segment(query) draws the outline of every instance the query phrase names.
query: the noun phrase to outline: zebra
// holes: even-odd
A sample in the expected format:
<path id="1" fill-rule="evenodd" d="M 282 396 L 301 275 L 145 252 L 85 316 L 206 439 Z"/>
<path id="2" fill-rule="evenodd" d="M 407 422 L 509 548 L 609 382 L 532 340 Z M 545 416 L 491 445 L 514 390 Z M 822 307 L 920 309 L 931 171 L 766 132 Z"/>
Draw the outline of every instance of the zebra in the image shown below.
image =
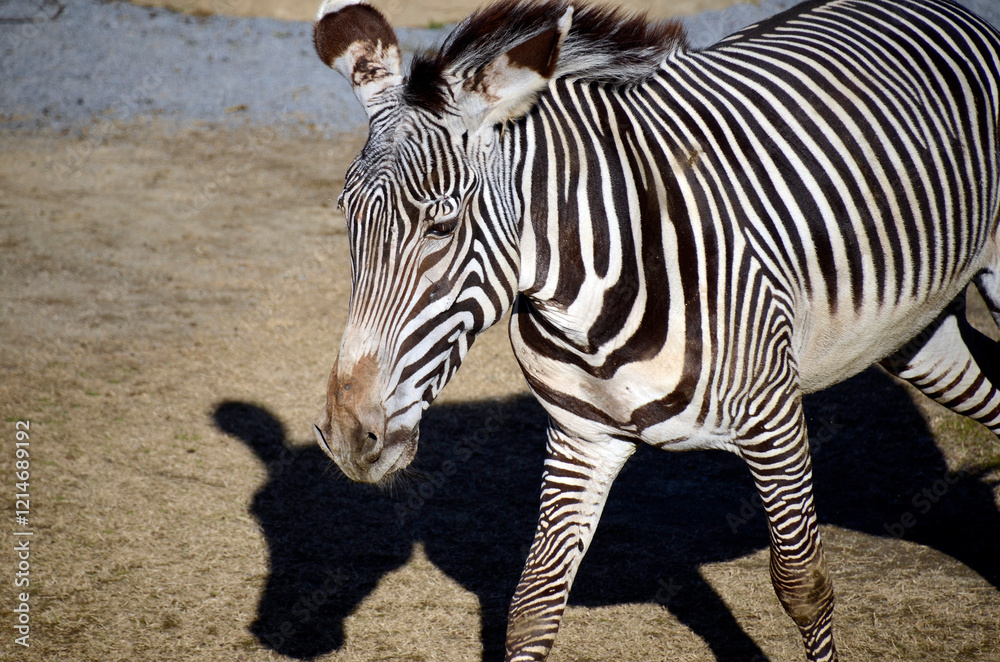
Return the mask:
<path id="1" fill-rule="evenodd" d="M 771 580 L 779 601 L 801 632 L 808 661 L 837 660 L 832 625 L 834 597 L 817 523 L 802 395 L 839 382 L 877 362 L 939 403 L 1000 433 L 1000 345 L 974 330 L 965 319 L 962 294 L 973 281 L 1000 327 L 1000 32 L 951 0 L 811 0 L 700 50 L 691 49 L 681 25 L 569 0 L 504 0 L 481 9 L 456 27 L 438 51 L 415 56 L 405 72 L 396 35 L 380 12 L 357 0 L 326 0 L 315 22 L 314 41 L 320 60 L 346 77 L 369 117 L 369 139 L 348 170 L 338 205 L 346 216 L 352 275 L 348 319 L 315 432 L 318 444 L 350 479 L 387 483 L 415 456 L 421 415 L 455 373 L 477 335 L 509 314 L 509 338 L 528 385 L 549 416 L 538 525 L 508 612 L 506 661 L 543 660 L 553 645 L 576 571 L 593 536 L 613 480 L 640 443 L 668 450 L 725 449 L 744 459 L 760 497 L 769 528 Z"/>

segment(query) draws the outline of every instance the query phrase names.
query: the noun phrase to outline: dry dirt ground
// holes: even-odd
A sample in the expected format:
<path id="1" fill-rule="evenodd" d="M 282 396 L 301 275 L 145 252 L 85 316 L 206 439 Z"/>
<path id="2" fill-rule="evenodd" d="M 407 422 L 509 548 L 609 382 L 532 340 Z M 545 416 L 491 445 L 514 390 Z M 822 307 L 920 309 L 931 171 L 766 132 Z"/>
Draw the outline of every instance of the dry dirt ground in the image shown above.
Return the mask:
<path id="1" fill-rule="evenodd" d="M 349 276 L 343 219 L 334 208 L 346 166 L 364 137 L 135 123 L 98 125 L 64 135 L 0 133 L 0 474 L 3 478 L 0 610 L 0 660 L 87 662 L 200 660 L 499 661 L 506 607 L 533 531 L 545 417 L 527 395 L 501 327 L 486 334 L 425 420 L 416 472 L 387 492 L 348 483 L 321 455 L 310 434 L 345 318 Z M 844 660 L 996 660 L 1000 644 L 1000 441 L 873 370 L 808 400 L 817 478 L 817 504 L 838 593 L 837 632 Z M 744 469 L 728 455 L 709 453 L 640 453 L 617 484 L 596 541 L 582 568 L 552 662 L 600 660 L 800 660 L 799 636 L 777 603 L 767 579 L 766 530 Z M 30 422 L 30 504 L 27 526 L 15 525 L 15 438 L 19 421 Z M 28 588 L 15 589 L 17 531 L 31 531 Z M 29 592 L 30 649 L 15 644 L 16 606 L 19 592 Z"/>

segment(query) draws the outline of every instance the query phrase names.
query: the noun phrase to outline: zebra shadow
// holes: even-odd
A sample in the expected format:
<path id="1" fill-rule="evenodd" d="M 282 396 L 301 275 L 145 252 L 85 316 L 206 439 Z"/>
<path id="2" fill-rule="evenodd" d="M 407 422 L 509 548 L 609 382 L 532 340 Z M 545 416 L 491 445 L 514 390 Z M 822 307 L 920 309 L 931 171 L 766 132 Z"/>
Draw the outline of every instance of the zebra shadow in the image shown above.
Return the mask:
<path id="1" fill-rule="evenodd" d="M 387 491 L 348 482 L 315 446 L 290 449 L 281 423 L 264 408 L 241 402 L 220 403 L 213 414 L 217 428 L 246 442 L 268 469 L 268 479 L 249 507 L 261 526 L 270 550 L 270 571 L 251 631 L 263 645 L 287 656 L 304 660 L 340 649 L 345 644 L 344 621 L 387 573 L 407 563 L 419 541 L 432 563 L 477 596 L 481 607 L 483 662 L 502 660 L 507 606 L 533 534 L 543 459 L 545 414 L 532 398 L 431 407 L 423 421 L 415 475 Z M 591 549 L 583 563 L 570 602 L 590 606 L 657 601 L 706 642 L 718 660 L 767 659 L 698 570 L 702 565 L 735 559 L 766 548 L 768 533 L 747 472 L 741 460 L 723 452 L 667 453 L 642 447 L 617 481 Z M 974 473 L 950 473 L 922 418 L 903 389 L 874 368 L 838 386 L 807 398 L 806 406 L 813 443 L 817 506 L 821 521 L 881 537 L 904 537 L 951 555 L 1000 589 L 1000 518 L 990 486 Z"/>

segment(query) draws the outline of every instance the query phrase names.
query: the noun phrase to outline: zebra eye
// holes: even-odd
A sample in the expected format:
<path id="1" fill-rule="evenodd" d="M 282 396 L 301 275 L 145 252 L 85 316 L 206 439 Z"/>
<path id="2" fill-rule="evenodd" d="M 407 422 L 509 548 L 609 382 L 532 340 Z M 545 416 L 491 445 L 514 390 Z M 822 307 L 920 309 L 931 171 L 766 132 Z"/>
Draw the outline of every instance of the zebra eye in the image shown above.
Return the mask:
<path id="1" fill-rule="evenodd" d="M 434 201 L 429 210 L 428 216 L 430 223 L 427 230 L 427 235 L 433 237 L 446 237 L 453 233 L 457 226 L 459 221 L 460 205 L 456 199 L 448 197 Z"/>

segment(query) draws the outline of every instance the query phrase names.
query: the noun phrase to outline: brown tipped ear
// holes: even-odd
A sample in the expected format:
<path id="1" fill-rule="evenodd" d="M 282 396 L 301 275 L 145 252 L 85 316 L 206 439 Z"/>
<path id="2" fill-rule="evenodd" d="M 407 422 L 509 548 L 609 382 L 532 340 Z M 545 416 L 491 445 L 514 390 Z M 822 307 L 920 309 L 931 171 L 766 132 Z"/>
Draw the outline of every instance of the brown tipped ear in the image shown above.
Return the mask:
<path id="1" fill-rule="evenodd" d="M 572 21 L 573 9 L 571 5 L 565 12 L 555 26 L 516 45 L 484 68 L 466 79 L 453 82 L 452 89 L 454 96 L 468 127 L 472 130 L 491 127 L 498 123 L 519 118 L 529 111 L 536 101 L 539 93 L 546 88 L 556 69 L 561 48 Z"/>
<path id="2" fill-rule="evenodd" d="M 371 116 L 371 99 L 377 94 L 402 83 L 402 63 L 397 39 L 393 29 L 376 9 L 358 0 L 326 0 L 320 8 L 314 28 L 314 44 L 319 58 L 328 66 L 340 72 L 352 85 L 356 95 Z"/>

